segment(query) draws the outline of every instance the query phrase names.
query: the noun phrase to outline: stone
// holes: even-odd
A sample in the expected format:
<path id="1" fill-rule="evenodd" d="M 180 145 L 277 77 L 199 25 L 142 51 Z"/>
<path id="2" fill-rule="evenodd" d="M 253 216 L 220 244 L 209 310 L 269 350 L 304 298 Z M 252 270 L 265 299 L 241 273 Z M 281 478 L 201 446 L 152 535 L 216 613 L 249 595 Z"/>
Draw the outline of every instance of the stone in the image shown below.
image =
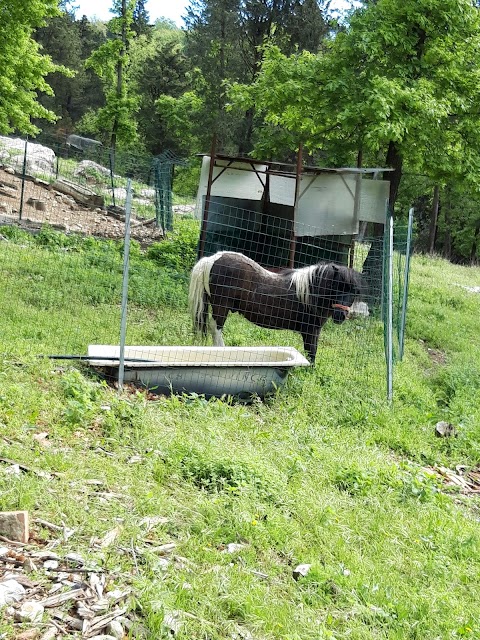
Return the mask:
<path id="1" fill-rule="evenodd" d="M 20 600 L 21 600 L 26 592 L 24 587 L 20 583 L 12 579 L 10 579 L 0 583 L 0 607 L 1 607 L 7 604 L 11 604 Z"/>
<path id="2" fill-rule="evenodd" d="M 27 543 L 29 538 L 29 519 L 27 511 L 13 511 L 11 512 L 0 512 L 0 535 L 1 535 L 11 540 Z"/>
<path id="3" fill-rule="evenodd" d="M 95 174 L 106 177 L 110 177 L 110 171 L 108 168 L 101 165 L 90 160 L 83 160 L 78 164 L 74 170 L 74 176 L 95 177 Z"/>
<path id="4" fill-rule="evenodd" d="M 39 636 L 41 632 L 39 629 L 29 629 L 15 636 L 15 640 L 36 640 Z M 44 638 L 42 635 L 42 640 L 44 640 Z"/>
<path id="5" fill-rule="evenodd" d="M 18 621 L 25 622 L 39 622 L 42 617 L 44 612 L 44 608 L 42 604 L 38 602 L 34 601 L 28 601 L 23 603 L 20 609 L 16 612 L 15 617 Z"/>
<path id="6" fill-rule="evenodd" d="M 30 174 L 39 174 L 53 176 L 55 172 L 55 162 L 56 156 L 52 149 L 39 144 L 29 142 L 25 145 L 25 140 L 17 138 L 0 137 L 0 145 L 4 150 L 8 151 L 9 157 L 4 160 L 10 166 L 5 169 L 8 173 L 22 172 L 26 146 L 26 172 Z"/>
<path id="7" fill-rule="evenodd" d="M 311 564 L 298 564 L 293 571 L 293 577 L 295 580 L 299 580 L 299 578 L 304 577 L 308 574 L 311 568 Z"/>
<path id="8" fill-rule="evenodd" d="M 436 424 L 435 429 L 435 436 L 444 438 L 449 437 L 457 437 L 457 433 L 455 428 L 453 424 L 443 421 L 441 421 Z"/>
<path id="9" fill-rule="evenodd" d="M 122 640 L 125 635 L 124 629 L 121 623 L 117 620 L 113 620 L 107 625 L 106 630 L 107 634 L 112 636 L 118 640 Z"/>
<path id="10" fill-rule="evenodd" d="M 239 543 L 228 543 L 225 549 L 225 552 L 230 553 L 236 553 L 241 551 L 246 548 L 246 545 Z"/>
<path id="11" fill-rule="evenodd" d="M 182 623 L 182 611 L 175 610 L 170 612 L 166 612 L 163 621 L 163 626 L 173 635 L 177 635 L 181 629 Z"/>
<path id="12" fill-rule="evenodd" d="M 23 568 L 26 573 L 32 573 L 38 570 L 36 565 L 30 557 L 27 557 L 23 563 Z"/>
<path id="13" fill-rule="evenodd" d="M 65 560 L 70 563 L 78 566 L 82 566 L 86 563 L 85 562 L 83 558 L 80 554 L 74 553 L 70 553 L 65 556 Z"/>

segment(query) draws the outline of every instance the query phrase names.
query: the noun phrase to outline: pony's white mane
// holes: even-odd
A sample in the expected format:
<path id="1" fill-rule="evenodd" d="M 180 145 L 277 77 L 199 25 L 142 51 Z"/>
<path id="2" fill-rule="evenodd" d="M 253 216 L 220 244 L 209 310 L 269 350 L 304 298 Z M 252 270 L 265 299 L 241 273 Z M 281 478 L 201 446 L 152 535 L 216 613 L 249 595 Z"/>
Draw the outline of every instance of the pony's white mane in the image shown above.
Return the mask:
<path id="1" fill-rule="evenodd" d="M 305 305 L 309 305 L 311 290 L 311 286 L 314 274 L 318 271 L 318 275 L 321 279 L 328 265 L 327 263 L 322 265 L 314 265 L 295 270 L 292 275 L 291 284 L 295 286 L 296 294 L 300 301 Z"/>

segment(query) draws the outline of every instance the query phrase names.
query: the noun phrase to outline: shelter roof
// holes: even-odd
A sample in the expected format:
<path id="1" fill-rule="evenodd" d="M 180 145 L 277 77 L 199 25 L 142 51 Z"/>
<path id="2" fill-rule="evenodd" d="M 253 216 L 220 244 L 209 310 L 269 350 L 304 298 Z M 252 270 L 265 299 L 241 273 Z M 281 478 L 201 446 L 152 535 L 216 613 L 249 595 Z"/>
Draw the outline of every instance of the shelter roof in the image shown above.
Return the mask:
<path id="1" fill-rule="evenodd" d="M 214 161 L 218 160 L 229 163 L 242 164 L 249 165 L 252 169 L 259 173 L 266 173 L 288 177 L 296 177 L 296 165 L 290 163 L 286 163 L 275 161 L 267 161 L 248 157 L 227 155 L 217 153 L 214 157 Z M 301 170 L 302 174 L 318 174 L 325 173 L 375 175 L 379 173 L 393 171 L 392 168 L 373 167 L 369 168 L 359 168 L 351 167 L 331 168 L 308 165 L 303 165 Z M 196 155 L 200 157 L 209 156 L 209 154 L 204 153 Z M 257 169 L 258 165 L 262 165 L 265 169 Z M 246 166 L 244 170 L 249 170 Z"/>

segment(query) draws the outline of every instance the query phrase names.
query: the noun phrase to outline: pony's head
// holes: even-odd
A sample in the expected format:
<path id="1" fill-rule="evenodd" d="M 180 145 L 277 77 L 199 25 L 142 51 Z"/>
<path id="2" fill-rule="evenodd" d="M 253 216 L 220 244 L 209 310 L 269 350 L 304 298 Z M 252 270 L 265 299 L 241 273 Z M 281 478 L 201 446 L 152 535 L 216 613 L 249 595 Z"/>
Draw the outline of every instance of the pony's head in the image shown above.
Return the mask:
<path id="1" fill-rule="evenodd" d="M 327 265 L 319 265 L 317 271 L 312 280 L 312 292 L 315 291 L 314 297 L 321 308 L 321 312 L 328 312 L 331 316 L 334 323 L 338 324 L 342 324 L 348 316 L 351 307 L 355 300 L 361 298 L 365 290 L 361 274 L 353 269 L 344 266 L 331 263 Z"/>

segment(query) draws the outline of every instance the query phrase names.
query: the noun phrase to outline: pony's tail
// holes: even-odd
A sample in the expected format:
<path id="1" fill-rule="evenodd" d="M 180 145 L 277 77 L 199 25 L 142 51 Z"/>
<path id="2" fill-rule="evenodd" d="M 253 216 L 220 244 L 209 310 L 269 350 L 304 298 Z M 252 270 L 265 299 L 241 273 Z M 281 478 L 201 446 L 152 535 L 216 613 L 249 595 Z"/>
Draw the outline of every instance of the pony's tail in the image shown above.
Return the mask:
<path id="1" fill-rule="evenodd" d="M 210 289 L 209 283 L 210 273 L 214 263 L 220 255 L 216 254 L 205 258 L 198 261 L 192 270 L 190 280 L 188 300 L 189 311 L 192 318 L 195 333 L 206 338 L 208 327 L 208 312 Z"/>

